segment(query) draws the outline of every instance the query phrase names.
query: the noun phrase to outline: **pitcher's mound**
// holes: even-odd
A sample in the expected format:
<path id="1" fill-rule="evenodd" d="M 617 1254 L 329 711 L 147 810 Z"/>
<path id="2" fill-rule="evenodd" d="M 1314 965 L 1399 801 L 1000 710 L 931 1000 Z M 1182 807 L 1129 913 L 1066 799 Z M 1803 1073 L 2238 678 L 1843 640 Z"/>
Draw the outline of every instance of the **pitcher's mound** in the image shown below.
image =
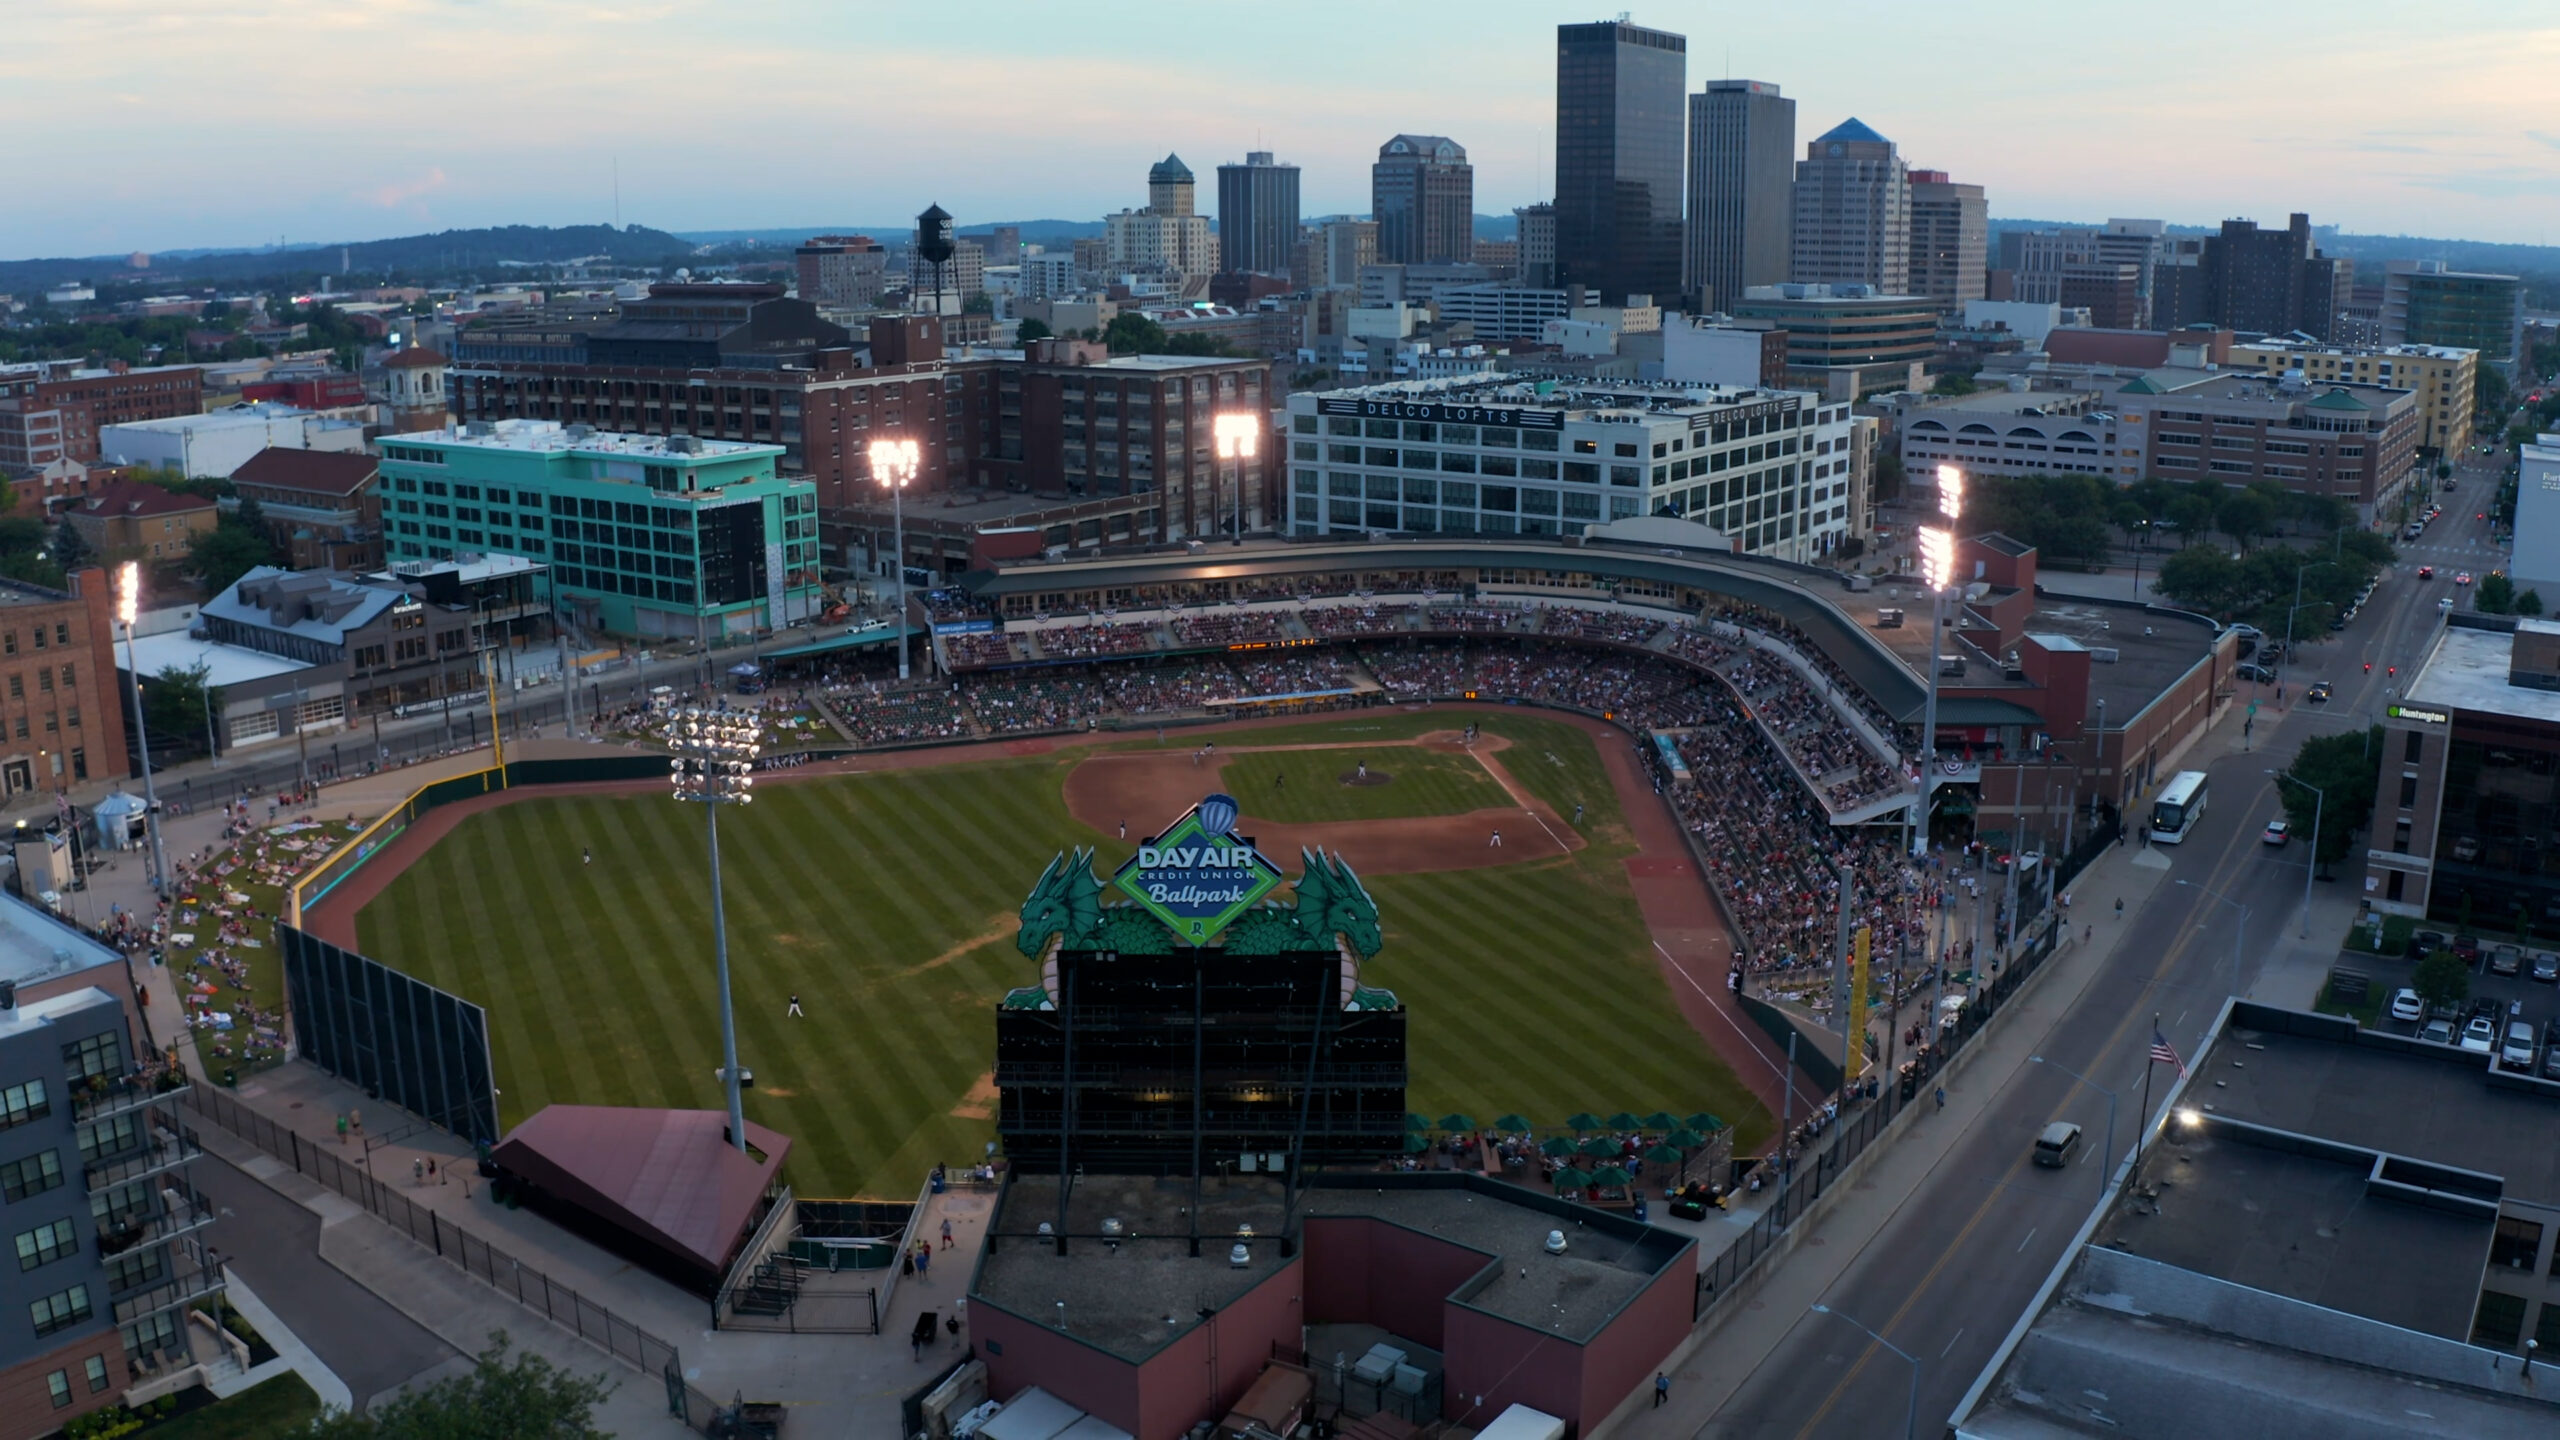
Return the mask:
<path id="1" fill-rule="evenodd" d="M 1348 786 L 1381 786 L 1391 782 L 1392 777 L 1389 773 L 1374 769 L 1365 770 L 1354 769 L 1342 772 L 1338 777 L 1339 783 Z"/>

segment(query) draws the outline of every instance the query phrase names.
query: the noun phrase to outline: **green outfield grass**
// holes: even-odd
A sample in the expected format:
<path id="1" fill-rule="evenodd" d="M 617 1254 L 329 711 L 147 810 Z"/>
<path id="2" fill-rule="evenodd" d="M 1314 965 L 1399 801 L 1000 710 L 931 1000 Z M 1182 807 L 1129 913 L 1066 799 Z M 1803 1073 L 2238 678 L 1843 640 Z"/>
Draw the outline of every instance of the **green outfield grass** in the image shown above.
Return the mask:
<path id="1" fill-rule="evenodd" d="M 1385 744 L 1372 748 L 1239 752 L 1223 760 L 1222 781 L 1247 815 L 1285 824 L 1461 814 L 1475 810 L 1511 806 L 1510 796 L 1470 754 L 1437 752 L 1410 745 Z M 1342 782 L 1364 760 L 1373 774 L 1389 777 L 1384 783 L 1350 785 Z"/>
<path id="2" fill-rule="evenodd" d="M 803 1196 L 910 1196 L 933 1161 L 972 1159 L 992 1132 L 992 1007 L 1006 990 L 1037 978 L 1013 944 L 1015 912 L 1044 864 L 1062 846 L 1092 844 L 1106 876 L 1129 847 L 1072 821 L 1060 796 L 1072 755 L 761 786 L 754 806 L 722 811 L 721 838 L 742 1061 L 755 1074 L 748 1115 L 793 1137 L 792 1182 Z M 365 952 L 488 1006 L 505 1125 L 553 1102 L 718 1108 L 718 1030 L 700 808 L 645 795 L 530 800 L 473 816 L 395 881 L 358 919 Z M 1680 1016 L 1661 977 L 1624 876 L 1618 814 L 1587 736 L 1555 722 L 1508 714 L 1486 717 L 1522 782 L 1566 815 L 1582 795 L 1595 845 L 1571 857 L 1473 871 L 1373 878 L 1388 941 L 1370 973 L 1413 1011 L 1411 1109 L 1492 1117 L 1515 1111 L 1548 1125 L 1577 1110 L 1712 1110 L 1764 1134 L 1768 1119 Z M 1291 728 L 1253 733 L 1254 743 L 1308 743 Z M 806 1018 L 784 1014 L 796 992 Z"/>

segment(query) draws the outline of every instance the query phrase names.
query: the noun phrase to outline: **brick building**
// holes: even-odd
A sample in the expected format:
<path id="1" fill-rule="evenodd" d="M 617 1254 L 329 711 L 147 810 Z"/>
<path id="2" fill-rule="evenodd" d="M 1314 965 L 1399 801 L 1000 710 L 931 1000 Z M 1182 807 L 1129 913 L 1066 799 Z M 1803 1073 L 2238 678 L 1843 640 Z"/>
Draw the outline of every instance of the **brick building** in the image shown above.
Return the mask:
<path id="1" fill-rule="evenodd" d="M 127 771 L 125 713 L 115 682 L 112 582 L 107 570 L 92 568 L 74 575 L 68 592 L 0 578 L 0 792 L 12 796 L 34 789 L 60 789 L 100 774 Z"/>
<path id="2" fill-rule="evenodd" d="M 286 551 L 291 569 L 373 569 L 384 561 L 375 457 L 273 447 L 259 452 L 232 474 L 237 497 L 257 503 L 274 541 Z"/>
<path id="3" fill-rule="evenodd" d="M 37 467 L 62 458 L 90 461 L 100 458 L 100 432 L 108 425 L 196 414 L 203 412 L 202 368 L 195 366 L 89 369 L 58 360 L 0 367 L 0 466 Z"/>
<path id="4" fill-rule="evenodd" d="M 2335 382 L 2312 383 L 2214 372 L 2155 372 L 2129 382 L 2109 397 L 2129 436 L 2142 436 L 2149 474 L 2171 480 L 2210 480 L 2234 486 L 2265 478 L 2292 490 L 2337 497 L 2370 512 L 2395 498 L 2411 479 L 2422 426 L 2418 393 L 2413 389 Z"/>
<path id="5" fill-rule="evenodd" d="M 156 564 L 186 557 L 195 536 L 213 530 L 219 518 L 215 501 L 144 481 L 121 479 L 96 486 L 63 513 L 96 554 L 114 559 L 144 559 Z"/>

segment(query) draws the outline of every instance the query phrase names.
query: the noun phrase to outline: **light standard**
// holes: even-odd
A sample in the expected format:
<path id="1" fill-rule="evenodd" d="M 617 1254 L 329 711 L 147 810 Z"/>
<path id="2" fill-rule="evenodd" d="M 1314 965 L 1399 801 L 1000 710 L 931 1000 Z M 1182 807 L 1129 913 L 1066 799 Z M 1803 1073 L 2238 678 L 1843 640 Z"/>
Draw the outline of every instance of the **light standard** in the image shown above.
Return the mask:
<path id="1" fill-rule="evenodd" d="M 2302 579 L 2309 568 L 2320 568 L 2333 562 L 2313 561 L 2298 568 L 2294 602 L 2288 612 L 2285 651 L 2281 664 L 2289 671 L 2293 658 L 2294 628 L 2296 615 L 2302 606 L 2300 598 Z"/>
<path id="2" fill-rule="evenodd" d="M 2118 1100 L 2117 1092 L 2097 1084 L 2087 1076 L 2040 1055 L 2034 1055 L 2030 1057 L 2032 1063 L 2047 1065 L 2096 1090 L 2107 1098 L 2109 1108 L 2105 1154 L 2110 1168 L 2104 1174 L 2101 1184 L 2102 1195 L 2112 1178 L 2118 1159 L 2114 1146 Z"/>
<path id="3" fill-rule="evenodd" d="M 168 892 L 168 868 L 158 820 L 158 810 L 150 763 L 141 692 L 142 677 L 135 651 L 135 633 L 139 610 L 139 562 L 126 561 L 117 573 L 117 618 L 125 632 L 128 671 L 131 679 L 136 746 L 145 793 L 147 835 L 151 849 L 152 881 L 155 893 L 165 898 Z"/>
<path id="4" fill-rule="evenodd" d="M 2179 879 L 2177 884 L 2198 890 L 2205 895 L 2239 910 L 2240 917 L 2235 933 L 2232 966 L 2232 995 L 2242 996 L 2240 980 L 2243 935 L 2251 912 L 2250 907 L 2191 880 Z"/>
<path id="5" fill-rule="evenodd" d="M 898 676 L 902 682 L 909 678 L 904 572 L 902 491 L 917 478 L 921 462 L 919 441 L 911 439 L 884 439 L 871 442 L 867 451 L 874 479 L 889 490 L 893 504 L 893 572 L 896 583 L 896 605 Z"/>
<path id="6" fill-rule="evenodd" d="M 1809 1307 L 1813 1313 L 1832 1316 L 1852 1325 L 1860 1330 L 1876 1343 L 1890 1351 L 1910 1365 L 1912 1373 L 1906 1412 L 1905 1440 L 1915 1440 L 1917 1407 L 1920 1378 L 1920 1362 L 1913 1356 L 1857 1320 L 1824 1304 L 1817 1303 Z"/>
<path id="7" fill-rule="evenodd" d="M 1925 855 L 1928 848 L 1929 799 L 1936 780 L 1935 730 L 1939 695 L 1940 646 L 1945 594 L 1955 575 L 1953 522 L 1961 517 L 1964 473 L 1953 465 L 1940 465 L 1937 471 L 1938 508 L 1950 523 L 1947 527 L 1919 527 L 1916 537 L 1923 565 L 1923 580 L 1931 595 L 1931 621 L 1927 656 L 1928 684 L 1920 743 L 1921 772 L 1912 810 L 1913 856 Z"/>
<path id="8" fill-rule="evenodd" d="M 1224 469 L 1228 468 L 1225 462 L 1236 461 L 1232 471 L 1235 488 L 1234 531 L 1233 544 L 1241 546 L 1244 529 L 1244 479 L 1241 461 L 1255 456 L 1261 422 L 1250 412 L 1228 411 L 1215 414 L 1213 425 L 1216 454 Z"/>
<path id="9" fill-rule="evenodd" d="M 737 1150 L 746 1151 L 733 1005 L 731 992 L 719 858 L 717 816 L 720 805 L 750 803 L 754 761 L 760 747 L 762 720 L 755 713 L 688 708 L 675 715 L 665 735 L 674 755 L 671 774 L 675 799 L 703 803 L 706 812 L 710 884 L 724 1061 L 721 1073 L 726 1093 L 730 1137 Z"/>
<path id="10" fill-rule="evenodd" d="M 2300 935 L 2303 939 L 2308 937 L 2308 917 L 2312 899 L 2312 884 L 2318 863 L 2317 850 L 2320 843 L 2325 797 L 2323 789 L 2284 772 L 2270 769 L 2265 772 L 2280 782 L 2290 782 L 2312 792 L 2315 797 L 2315 820 L 2310 838 L 2310 852 L 2307 858 L 2302 920 Z"/>

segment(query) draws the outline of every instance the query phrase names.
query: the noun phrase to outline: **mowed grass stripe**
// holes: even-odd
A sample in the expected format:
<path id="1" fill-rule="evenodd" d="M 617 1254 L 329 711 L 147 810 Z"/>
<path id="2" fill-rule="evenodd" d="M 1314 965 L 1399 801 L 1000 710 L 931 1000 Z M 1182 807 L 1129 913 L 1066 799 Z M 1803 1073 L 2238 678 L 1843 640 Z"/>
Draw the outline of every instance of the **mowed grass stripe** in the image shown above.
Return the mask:
<path id="1" fill-rule="evenodd" d="M 1470 754 L 1433 751 L 1409 744 L 1333 750 L 1238 753 L 1224 761 L 1220 779 L 1246 815 L 1283 824 L 1459 814 L 1510 805 L 1509 795 Z M 1346 781 L 1365 760 L 1375 783 L 1355 784 Z"/>
<path id="2" fill-rule="evenodd" d="M 1052 853 L 1094 843 L 1104 874 L 1127 848 L 1072 821 L 1059 789 L 1072 761 L 1042 758 L 779 784 L 720 817 L 742 1061 L 756 1074 L 748 1115 L 796 1139 L 792 1181 L 802 1194 L 907 1197 L 931 1162 L 969 1160 L 993 1131 L 990 1121 L 954 1111 L 992 1062 L 994 1003 L 1037 972 L 1013 947 L 1010 919 Z M 487 1005 L 508 1124 L 551 1102 L 719 1107 L 719 1038 L 700 809 L 647 796 L 534 799 L 469 818 L 362 914 L 366 952 Z M 1370 973 L 1413 1007 L 1413 1109 L 1526 1114 L 1547 1125 L 1579 1108 L 1710 1109 L 1765 1130 L 1746 1093 L 1681 1020 L 1661 980 L 1618 861 L 1625 852 L 1598 755 L 1579 729 L 1507 713 L 1482 717 L 1486 730 L 1518 741 L 1504 752 L 1521 784 L 1567 815 L 1582 785 L 1599 786 L 1584 827 L 1596 844 L 1570 860 L 1373 880 L 1390 941 Z M 1380 716 L 1402 733 L 1452 729 L 1458 716 Z M 1376 738 L 1382 730 L 1333 722 L 1340 739 Z M 783 1014 L 796 992 L 807 1018 Z"/>

